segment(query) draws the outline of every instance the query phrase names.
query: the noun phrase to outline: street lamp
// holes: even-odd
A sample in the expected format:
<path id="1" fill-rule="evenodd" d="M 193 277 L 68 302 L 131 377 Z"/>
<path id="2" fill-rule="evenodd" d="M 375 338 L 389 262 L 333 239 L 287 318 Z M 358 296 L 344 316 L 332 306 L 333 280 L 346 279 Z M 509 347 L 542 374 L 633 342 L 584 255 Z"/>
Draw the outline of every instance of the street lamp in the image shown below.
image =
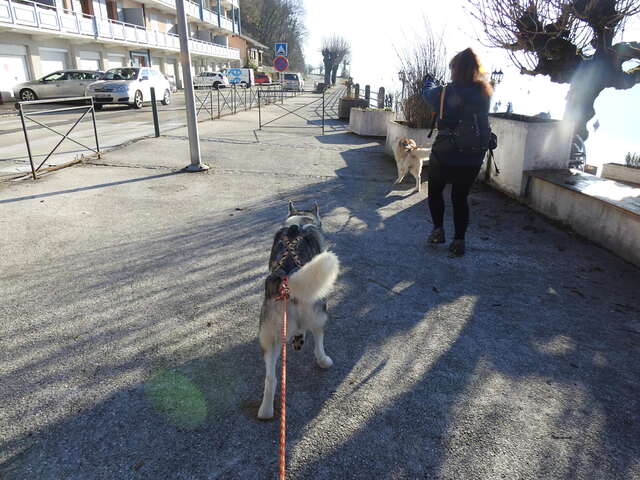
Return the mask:
<path id="1" fill-rule="evenodd" d="M 498 71 L 494 70 L 491 74 L 491 83 L 495 85 L 500 84 L 502 81 L 504 74 L 501 69 Z"/>
<path id="2" fill-rule="evenodd" d="M 403 70 L 402 70 L 398 72 L 398 77 L 402 84 L 402 91 L 401 98 L 404 98 L 405 87 L 406 79 L 406 72 Z"/>

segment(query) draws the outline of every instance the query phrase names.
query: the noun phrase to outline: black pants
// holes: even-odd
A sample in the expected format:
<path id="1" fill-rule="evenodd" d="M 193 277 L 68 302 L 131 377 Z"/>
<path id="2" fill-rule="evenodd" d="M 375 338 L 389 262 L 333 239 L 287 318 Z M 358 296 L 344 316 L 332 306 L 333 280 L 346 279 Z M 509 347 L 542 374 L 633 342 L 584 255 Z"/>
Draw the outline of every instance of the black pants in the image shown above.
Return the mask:
<path id="1" fill-rule="evenodd" d="M 443 228 L 445 206 L 443 196 L 443 190 L 449 182 L 452 186 L 451 193 L 454 215 L 455 239 L 464 239 L 469 220 L 469 209 L 467 201 L 467 197 L 480 169 L 480 165 L 476 166 L 449 166 L 443 165 L 438 162 L 434 162 L 429 166 L 428 179 L 428 202 L 433 223 L 435 228 Z"/>

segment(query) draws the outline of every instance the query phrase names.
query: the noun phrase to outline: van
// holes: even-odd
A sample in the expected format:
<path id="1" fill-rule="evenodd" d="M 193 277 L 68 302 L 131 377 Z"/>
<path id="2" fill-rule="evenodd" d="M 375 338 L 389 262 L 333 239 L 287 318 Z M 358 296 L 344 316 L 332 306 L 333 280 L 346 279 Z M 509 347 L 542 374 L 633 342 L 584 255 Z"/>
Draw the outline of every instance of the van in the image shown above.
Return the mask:
<path id="1" fill-rule="evenodd" d="M 304 90 L 304 81 L 302 75 L 299 73 L 284 73 L 282 77 L 282 86 L 283 90 L 302 91 Z"/>
<path id="2" fill-rule="evenodd" d="M 250 68 L 227 68 L 223 72 L 231 84 L 239 85 L 243 87 L 252 87 L 255 83 L 255 77 L 254 70 Z"/>

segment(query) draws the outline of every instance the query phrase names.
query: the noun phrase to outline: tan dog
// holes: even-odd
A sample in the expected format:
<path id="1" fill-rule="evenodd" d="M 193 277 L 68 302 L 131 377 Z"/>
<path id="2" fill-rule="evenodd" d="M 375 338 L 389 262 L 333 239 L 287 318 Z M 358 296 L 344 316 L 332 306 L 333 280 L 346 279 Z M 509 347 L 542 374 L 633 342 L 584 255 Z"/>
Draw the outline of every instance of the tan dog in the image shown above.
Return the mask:
<path id="1" fill-rule="evenodd" d="M 418 147 L 414 140 L 402 137 L 394 147 L 394 155 L 398 171 L 398 177 L 393 184 L 400 184 L 408 172 L 416 179 L 416 191 L 420 193 L 421 185 L 421 173 L 424 160 L 429 157 L 430 149 Z"/>

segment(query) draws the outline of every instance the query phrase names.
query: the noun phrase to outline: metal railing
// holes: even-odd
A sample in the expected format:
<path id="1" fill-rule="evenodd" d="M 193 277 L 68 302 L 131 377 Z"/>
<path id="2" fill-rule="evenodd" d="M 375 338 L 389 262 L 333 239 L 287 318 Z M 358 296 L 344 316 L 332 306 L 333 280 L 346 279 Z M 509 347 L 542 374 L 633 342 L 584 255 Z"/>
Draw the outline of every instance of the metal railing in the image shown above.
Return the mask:
<path id="1" fill-rule="evenodd" d="M 326 114 L 325 89 L 318 95 L 310 92 L 286 90 L 280 88 L 263 92 L 258 90 L 258 101 L 259 131 L 270 125 L 275 126 L 274 124 L 285 117 L 294 116 L 306 121 L 309 125 L 308 128 L 318 128 L 313 122 L 321 121 L 320 125 L 322 130 L 322 134 L 325 135 L 325 118 Z M 263 121 L 262 110 L 262 105 L 272 103 L 285 112 L 275 118 L 267 121 Z M 284 107 L 284 98 L 301 95 L 307 99 L 306 103 L 300 104 L 299 102 L 290 108 Z M 318 118 L 314 119 L 303 116 L 303 114 L 308 114 L 312 106 L 318 107 L 312 111 L 317 114 Z M 306 128 L 308 127 L 300 127 L 284 126 L 280 124 L 279 128 Z"/>
<path id="2" fill-rule="evenodd" d="M 18 113 L 20 117 L 26 144 L 33 180 L 37 179 L 36 172 L 38 172 L 47 161 L 58 149 L 66 139 L 96 154 L 100 159 L 100 150 L 95 117 L 95 111 L 92 97 L 71 97 L 71 98 L 47 100 L 40 100 L 21 102 L 17 103 Z M 30 121 L 62 137 L 54 147 L 49 152 L 41 163 L 36 168 L 34 165 L 34 160 L 26 121 Z M 34 117 L 72 111 L 78 111 L 82 114 L 65 133 L 61 133 L 45 123 L 34 118 Z M 75 128 L 85 117 L 89 113 L 91 113 L 95 142 L 95 149 L 69 137 L 71 133 Z M 50 109 L 31 110 L 24 108 L 35 105 L 40 106 L 51 104 L 55 104 L 68 103 L 71 102 L 80 102 L 84 104 L 68 107 L 62 107 Z"/>
<path id="3" fill-rule="evenodd" d="M 119 41 L 125 43 L 131 43 L 164 48 L 175 51 L 179 51 L 179 39 L 178 35 L 149 30 L 142 26 L 105 18 L 101 18 L 64 9 L 57 9 L 53 7 L 28 0 L 20 0 L 20 4 L 11 0 L 0 0 L 0 23 L 5 23 L 48 31 L 57 31 L 65 33 Z M 193 38 L 188 40 L 192 51 L 197 54 L 227 59 L 240 60 L 240 49 L 216 44 Z"/>
<path id="4" fill-rule="evenodd" d="M 225 115 L 235 114 L 239 111 L 248 111 L 260 106 L 278 102 L 283 103 L 285 99 L 296 95 L 296 92 L 289 92 L 283 93 L 280 84 L 259 85 L 259 84 L 246 88 L 239 85 L 233 85 L 226 87 L 217 89 L 212 86 L 205 88 L 200 87 L 194 91 L 195 95 L 196 113 L 199 118 L 210 118 L 208 119 L 220 118 Z"/>
<path id="5" fill-rule="evenodd" d="M 369 108 L 385 109 L 384 108 L 393 109 L 394 99 L 393 94 L 387 94 L 385 88 L 381 87 L 378 89 L 372 89 L 368 84 L 362 90 L 358 83 L 354 84 L 347 84 L 347 96 L 353 98 L 363 99 L 366 101 Z"/>

